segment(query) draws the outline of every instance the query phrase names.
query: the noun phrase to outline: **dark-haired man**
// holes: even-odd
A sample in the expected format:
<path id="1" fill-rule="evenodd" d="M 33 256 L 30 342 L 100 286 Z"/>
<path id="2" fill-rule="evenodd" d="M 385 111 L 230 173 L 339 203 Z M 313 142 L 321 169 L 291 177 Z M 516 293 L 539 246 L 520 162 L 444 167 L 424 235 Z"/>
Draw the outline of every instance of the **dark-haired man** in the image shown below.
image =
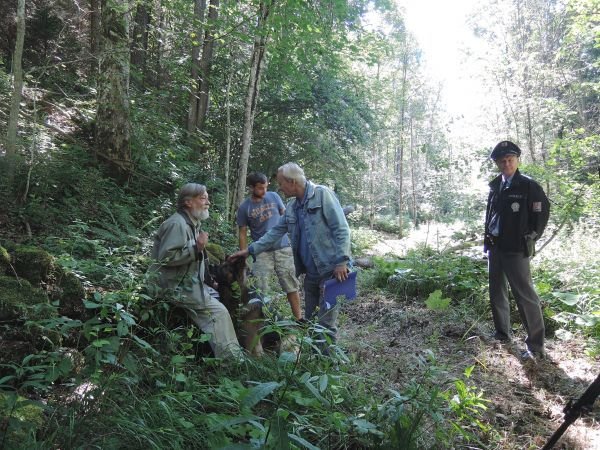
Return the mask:
<path id="1" fill-rule="evenodd" d="M 489 293 L 495 330 L 494 339 L 508 342 L 511 338 L 511 325 L 508 292 L 508 284 L 513 293 L 524 326 L 527 332 L 526 347 L 522 354 L 523 359 L 533 359 L 544 356 L 544 323 L 539 298 L 534 289 L 530 271 L 530 258 L 534 255 L 536 242 L 541 236 L 547 224 L 549 216 L 549 202 L 541 186 L 532 179 L 521 174 L 518 169 L 521 150 L 517 145 L 509 141 L 502 141 L 493 150 L 490 156 L 501 173 L 490 182 L 485 224 L 484 252 L 488 252 L 489 272 Z"/>
<path id="2" fill-rule="evenodd" d="M 216 357 L 239 359 L 242 355 L 231 318 L 225 306 L 215 298 L 216 291 L 205 283 L 205 273 L 208 260 L 205 247 L 208 242 L 208 234 L 200 229 L 200 222 L 208 218 L 210 202 L 204 185 L 189 182 L 180 189 L 177 204 L 177 212 L 163 222 L 154 238 L 152 257 L 156 262 L 150 267 L 149 274 L 156 273 L 160 287 L 169 290 L 175 304 L 185 309 L 190 317 L 204 333 L 211 334 L 210 342 Z"/>
<path id="3" fill-rule="evenodd" d="M 247 176 L 247 185 L 250 191 L 250 197 L 243 201 L 237 211 L 237 222 L 239 229 L 239 245 L 241 250 L 245 250 L 248 246 L 247 241 L 247 233 L 249 228 L 253 241 L 257 241 L 279 222 L 280 217 L 284 215 L 285 209 L 282 199 L 277 193 L 268 191 L 268 181 L 265 175 L 257 171 Z M 296 276 L 292 251 L 288 235 L 284 234 L 278 242 L 269 250 L 258 255 L 252 269 L 257 281 L 257 286 L 261 293 L 267 293 L 270 278 L 274 271 L 277 276 L 280 286 L 286 293 L 288 301 L 295 319 L 300 320 L 302 316 L 299 292 L 299 282 Z"/>

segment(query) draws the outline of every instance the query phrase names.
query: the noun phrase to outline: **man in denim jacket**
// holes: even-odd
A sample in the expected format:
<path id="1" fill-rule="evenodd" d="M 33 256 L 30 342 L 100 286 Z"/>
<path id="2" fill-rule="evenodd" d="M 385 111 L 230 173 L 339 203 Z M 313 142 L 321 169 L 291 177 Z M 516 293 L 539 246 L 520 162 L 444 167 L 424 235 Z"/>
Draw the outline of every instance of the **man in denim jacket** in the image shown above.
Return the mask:
<path id="1" fill-rule="evenodd" d="M 305 317 L 310 320 L 314 316 L 318 306 L 318 324 L 328 331 L 326 339 L 335 342 L 339 305 L 328 309 L 322 300 L 322 288 L 325 281 L 334 277 L 340 282 L 348 278 L 348 264 L 351 258 L 350 251 L 350 230 L 341 206 L 333 191 L 327 187 L 315 184 L 307 180 L 302 169 L 296 163 L 286 163 L 278 169 L 277 180 L 281 191 L 288 197 L 292 197 L 286 207 L 285 213 L 274 227 L 260 239 L 250 245 L 247 249 L 236 252 L 230 257 L 234 259 L 249 254 L 255 256 L 263 252 L 271 250 L 285 233 L 289 235 L 292 247 L 297 275 L 306 274 L 304 282 L 305 310 Z"/>

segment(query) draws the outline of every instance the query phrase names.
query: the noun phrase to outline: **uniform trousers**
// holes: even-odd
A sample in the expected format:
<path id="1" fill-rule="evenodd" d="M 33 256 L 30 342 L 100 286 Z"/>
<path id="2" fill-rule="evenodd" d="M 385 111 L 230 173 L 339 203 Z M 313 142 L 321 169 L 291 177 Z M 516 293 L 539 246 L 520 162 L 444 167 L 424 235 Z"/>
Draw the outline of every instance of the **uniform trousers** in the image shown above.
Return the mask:
<path id="1" fill-rule="evenodd" d="M 497 333 L 508 340 L 511 336 L 510 307 L 509 303 L 508 290 L 508 284 L 515 298 L 520 317 L 527 333 L 526 344 L 529 350 L 535 352 L 544 352 L 544 341 L 545 331 L 543 317 L 539 297 L 535 291 L 531 277 L 530 266 L 530 258 L 525 256 L 521 253 L 513 253 L 505 252 L 493 245 L 488 252 L 489 276 L 489 293 L 494 324 Z"/>

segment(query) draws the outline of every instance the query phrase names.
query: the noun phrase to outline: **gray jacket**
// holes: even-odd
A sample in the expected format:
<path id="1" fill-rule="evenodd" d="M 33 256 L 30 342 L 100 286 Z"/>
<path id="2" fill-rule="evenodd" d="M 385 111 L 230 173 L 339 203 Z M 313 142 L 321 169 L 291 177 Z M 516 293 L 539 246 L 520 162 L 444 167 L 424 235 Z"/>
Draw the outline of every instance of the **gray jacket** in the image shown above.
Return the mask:
<path id="1" fill-rule="evenodd" d="M 199 229 L 198 225 L 193 222 L 185 212 L 177 212 L 168 218 L 160 227 L 154 238 L 154 243 L 151 256 L 156 261 L 149 269 L 149 273 L 158 273 L 158 283 L 163 288 L 174 289 L 188 297 L 197 300 L 207 295 L 203 281 L 205 268 L 205 259 L 203 253 L 197 251 L 196 239 Z"/>

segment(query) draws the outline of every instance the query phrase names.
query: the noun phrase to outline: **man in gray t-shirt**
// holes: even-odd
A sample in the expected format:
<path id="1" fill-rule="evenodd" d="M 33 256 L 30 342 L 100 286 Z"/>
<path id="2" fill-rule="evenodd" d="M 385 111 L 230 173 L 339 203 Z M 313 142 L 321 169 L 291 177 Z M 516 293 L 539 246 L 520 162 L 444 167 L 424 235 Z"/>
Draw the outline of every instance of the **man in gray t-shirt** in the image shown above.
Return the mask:
<path id="1" fill-rule="evenodd" d="M 285 209 L 282 199 L 277 193 L 268 191 L 268 180 L 264 174 L 256 172 L 248 175 L 247 182 L 250 192 L 250 197 L 244 200 L 237 211 L 237 224 L 239 228 L 239 243 L 241 251 L 248 247 L 247 232 L 249 227 L 252 240 L 257 241 L 273 227 L 277 224 Z M 257 279 L 257 286 L 262 293 L 267 292 L 269 281 L 274 271 L 278 278 L 280 286 L 286 293 L 293 314 L 296 319 L 301 319 L 302 315 L 300 304 L 299 289 L 299 281 L 295 274 L 293 255 L 288 236 L 284 235 L 275 250 L 266 252 L 258 255 L 253 266 L 253 271 Z"/>

